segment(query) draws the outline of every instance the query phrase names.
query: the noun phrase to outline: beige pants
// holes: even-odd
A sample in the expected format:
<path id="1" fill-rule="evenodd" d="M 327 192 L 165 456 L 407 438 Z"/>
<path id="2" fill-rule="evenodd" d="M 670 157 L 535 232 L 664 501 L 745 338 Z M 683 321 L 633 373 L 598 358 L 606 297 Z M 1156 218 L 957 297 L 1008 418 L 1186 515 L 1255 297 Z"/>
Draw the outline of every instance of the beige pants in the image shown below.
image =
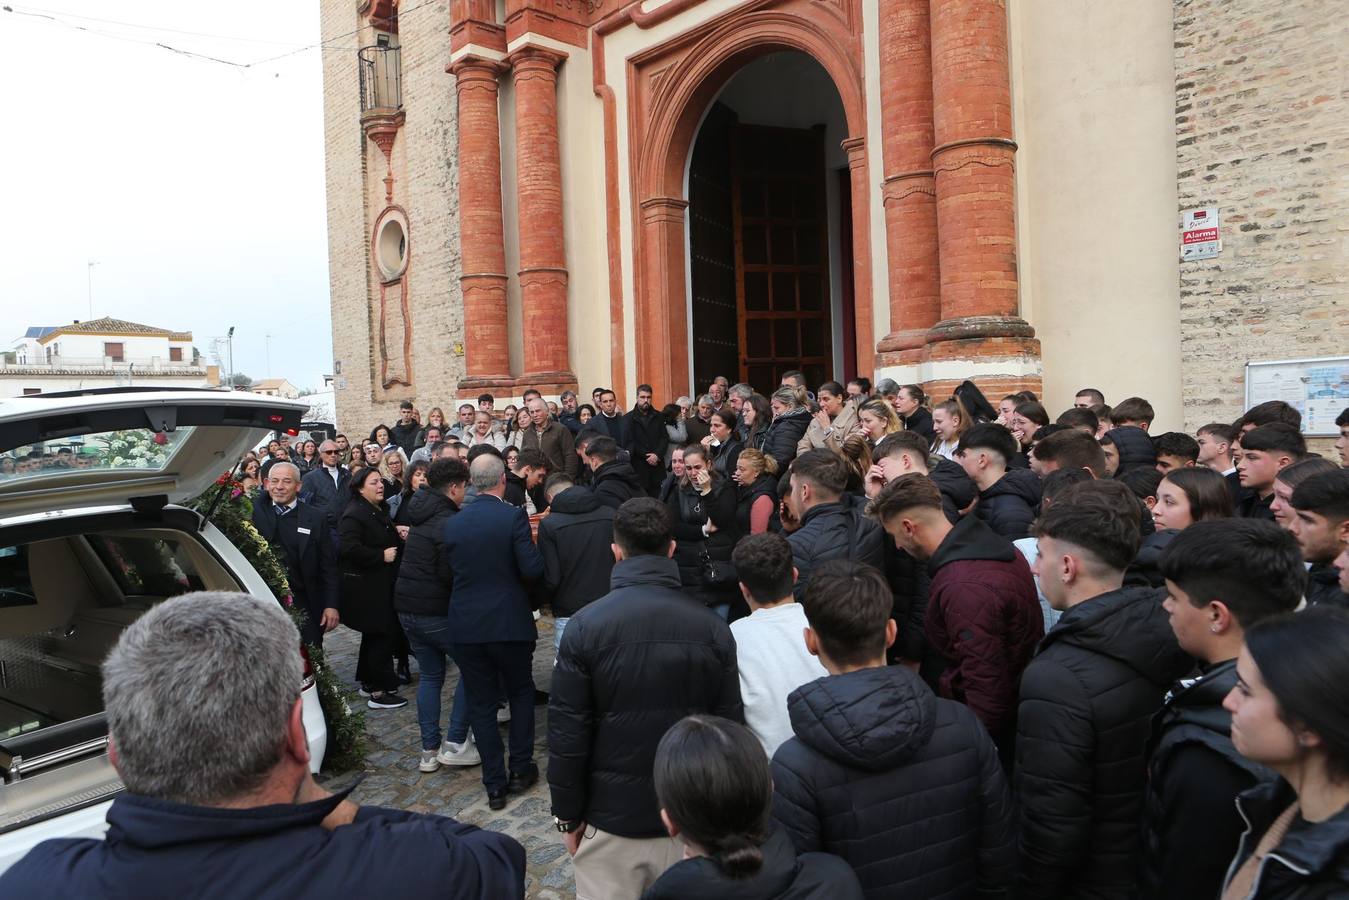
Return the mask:
<path id="1" fill-rule="evenodd" d="M 577 900 L 635 900 L 671 866 L 683 857 L 683 844 L 669 837 L 641 839 L 625 838 L 588 826 L 573 861 Z"/>

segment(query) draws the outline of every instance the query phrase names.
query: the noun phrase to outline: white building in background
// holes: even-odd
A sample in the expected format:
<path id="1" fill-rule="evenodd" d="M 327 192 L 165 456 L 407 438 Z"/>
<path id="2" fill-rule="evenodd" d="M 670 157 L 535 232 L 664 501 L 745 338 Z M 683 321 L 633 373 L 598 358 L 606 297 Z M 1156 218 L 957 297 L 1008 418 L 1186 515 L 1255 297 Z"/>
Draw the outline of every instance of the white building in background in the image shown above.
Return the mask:
<path id="1" fill-rule="evenodd" d="M 300 389 L 284 378 L 269 378 L 253 383 L 249 389 L 251 392 L 280 398 L 293 399 L 300 397 Z"/>
<path id="2" fill-rule="evenodd" d="M 0 396 L 7 397 L 92 388 L 137 385 L 161 387 L 212 387 L 220 385 L 219 367 L 205 364 L 192 345 L 192 332 L 178 332 L 107 317 L 60 326 L 32 326 L 16 339 L 0 363 Z"/>

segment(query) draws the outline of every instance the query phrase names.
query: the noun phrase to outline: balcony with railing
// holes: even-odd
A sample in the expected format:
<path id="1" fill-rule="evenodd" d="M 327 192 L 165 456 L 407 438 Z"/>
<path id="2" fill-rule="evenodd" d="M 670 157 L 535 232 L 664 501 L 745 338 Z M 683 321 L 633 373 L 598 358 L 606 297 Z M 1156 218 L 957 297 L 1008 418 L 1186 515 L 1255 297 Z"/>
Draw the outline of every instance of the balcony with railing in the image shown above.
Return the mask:
<path id="1" fill-rule="evenodd" d="M 362 119 L 372 115 L 389 116 L 402 109 L 400 48 L 386 43 L 363 47 L 358 52 L 358 63 Z"/>

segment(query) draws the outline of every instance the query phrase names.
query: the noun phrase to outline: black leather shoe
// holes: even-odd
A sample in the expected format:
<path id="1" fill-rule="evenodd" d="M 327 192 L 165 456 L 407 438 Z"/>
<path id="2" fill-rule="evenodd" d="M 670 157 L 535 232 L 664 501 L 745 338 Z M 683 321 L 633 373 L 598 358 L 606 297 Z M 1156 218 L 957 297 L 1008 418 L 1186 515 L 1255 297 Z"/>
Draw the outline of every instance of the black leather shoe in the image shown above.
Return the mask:
<path id="1" fill-rule="evenodd" d="M 538 782 L 539 776 L 539 771 L 536 766 L 530 770 L 523 773 L 511 774 L 507 787 L 507 793 L 512 794 L 517 794 L 522 793 L 530 789 Z"/>
<path id="2" fill-rule="evenodd" d="M 507 803 L 507 791 L 503 791 L 496 792 L 488 792 L 488 800 L 489 808 L 493 810 L 499 810 L 504 809 Z"/>

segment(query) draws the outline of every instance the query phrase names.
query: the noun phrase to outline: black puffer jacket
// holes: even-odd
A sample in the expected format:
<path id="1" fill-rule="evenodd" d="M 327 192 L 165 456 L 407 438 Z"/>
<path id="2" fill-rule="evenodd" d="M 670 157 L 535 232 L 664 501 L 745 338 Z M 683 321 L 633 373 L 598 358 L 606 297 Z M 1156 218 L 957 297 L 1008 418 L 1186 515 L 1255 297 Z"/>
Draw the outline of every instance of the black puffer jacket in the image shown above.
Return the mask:
<path id="1" fill-rule="evenodd" d="M 814 568 L 827 560 L 848 559 L 866 563 L 885 572 L 884 544 L 885 534 L 878 522 L 864 514 L 866 499 L 844 493 L 839 500 L 814 506 L 803 515 L 800 528 L 787 537 L 792 549 L 793 562 L 798 572 L 795 593 L 800 600 Z"/>
<path id="2" fill-rule="evenodd" d="M 748 877 L 732 878 L 711 858 L 702 856 L 680 861 L 670 868 L 642 895 L 641 900 L 688 900 L 695 897 L 701 900 L 860 900 L 864 897 L 856 876 L 846 862 L 830 854 L 814 853 L 798 855 L 790 840 L 781 829 L 774 829 L 760 849 L 764 859 L 760 869 Z"/>
<path id="3" fill-rule="evenodd" d="M 646 496 L 646 492 L 635 471 L 630 463 L 616 460 L 604 463 L 593 471 L 591 487 L 597 499 L 603 504 L 615 510 L 629 499 Z"/>
<path id="4" fill-rule="evenodd" d="M 1010 797 L 993 743 L 972 713 L 960 703 L 938 699 L 916 674 L 904 667 L 882 667 L 822 678 L 790 693 L 787 706 L 796 736 L 780 746 L 772 761 L 774 819 L 789 833 L 799 852 L 825 851 L 842 857 L 853 866 L 868 898 L 940 897 L 959 898 L 1009 888 L 1015 874 L 1014 819 Z"/>
<path id="5" fill-rule="evenodd" d="M 1166 529 L 1159 531 L 1154 531 L 1144 538 L 1133 563 L 1126 572 L 1126 584 L 1159 588 L 1164 586 L 1164 579 L 1159 570 L 1160 558 L 1170 543 L 1180 532 L 1174 529 Z M 1144 508 L 1145 515 L 1149 512 Z"/>
<path id="6" fill-rule="evenodd" d="M 943 507 L 948 519 L 953 524 L 960 519 L 960 510 L 966 509 L 978 495 L 978 487 L 960 465 L 943 457 L 934 457 L 936 465 L 930 467 L 929 476 L 942 493 Z"/>
<path id="7" fill-rule="evenodd" d="M 1313 564 L 1309 570 L 1305 596 L 1309 606 L 1328 605 L 1349 608 L 1349 596 L 1340 588 L 1338 571 L 1335 566 L 1326 564 Z"/>
<path id="8" fill-rule="evenodd" d="M 652 774 L 657 743 L 669 727 L 687 715 L 706 712 L 744 722 L 734 641 L 727 623 L 681 591 L 676 564 L 665 557 L 641 556 L 614 564 L 610 593 L 577 612 L 567 625 L 554 669 L 547 722 L 549 757 L 547 772 L 554 815 L 567 820 L 582 819 L 604 831 L 633 839 L 664 836 Z"/>
<path id="9" fill-rule="evenodd" d="M 1146 431 L 1135 426 L 1119 426 L 1108 431 L 1104 437 L 1114 443 L 1118 451 L 1120 462 L 1115 474 L 1116 479 L 1122 473 L 1134 468 L 1156 466 L 1156 455 L 1153 443 Z"/>
<path id="10" fill-rule="evenodd" d="M 762 447 L 764 453 L 774 458 L 780 471 L 784 471 L 797 455 L 797 445 L 808 429 L 811 421 L 811 415 L 808 409 L 803 408 L 774 417 L 765 432 Z"/>
<path id="11" fill-rule="evenodd" d="M 1349 896 L 1349 807 L 1320 823 L 1298 822 L 1265 858 L 1250 897 L 1254 900 L 1325 900 Z M 1291 787 L 1281 778 L 1250 789 L 1237 799 L 1238 810 L 1249 827 L 1228 872 L 1229 880 L 1252 853 L 1272 822 L 1297 799 Z"/>
<path id="12" fill-rule="evenodd" d="M 1037 475 L 1028 469 L 1009 469 L 998 481 L 980 493 L 976 513 L 991 529 L 1009 540 L 1017 540 L 1028 536 L 1035 519 L 1041 495 L 1041 484 Z"/>
<path id="13" fill-rule="evenodd" d="M 442 551 L 442 539 L 445 523 L 459 511 L 457 505 L 443 494 L 423 486 L 400 506 L 400 517 L 411 527 L 402 552 L 402 559 L 395 587 L 394 604 L 396 611 L 427 616 L 446 615 L 451 597 L 450 584 L 451 571 Z"/>
<path id="14" fill-rule="evenodd" d="M 1230 738 L 1231 716 L 1221 704 L 1238 680 L 1234 660 L 1226 660 L 1206 669 L 1200 677 L 1186 679 L 1173 686 L 1167 704 L 1154 719 L 1149 750 L 1148 777 L 1144 800 L 1142 895 L 1150 900 L 1182 900 L 1219 896 L 1229 862 L 1236 851 L 1245 825 L 1232 802 L 1237 795 L 1275 777 L 1274 772 L 1238 754 Z"/>
<path id="15" fill-rule="evenodd" d="M 603 505 L 589 488 L 575 486 L 555 495 L 548 515 L 539 521 L 537 544 L 544 561 L 543 589 L 556 618 L 568 617 L 591 602 L 608 593 L 614 560 L 612 551 L 614 511 Z"/>
<path id="16" fill-rule="evenodd" d="M 1142 794 L 1146 778 L 1146 749 L 1152 716 L 1160 709 L 1168 686 L 1193 667 L 1193 661 L 1179 649 L 1157 590 L 1129 587 L 1099 595 L 1070 608 L 1043 640 L 1037 654 L 1023 673 L 1018 711 L 1016 789 L 1021 811 L 1021 850 L 1020 898 L 1132 898 L 1137 896 Z"/>

